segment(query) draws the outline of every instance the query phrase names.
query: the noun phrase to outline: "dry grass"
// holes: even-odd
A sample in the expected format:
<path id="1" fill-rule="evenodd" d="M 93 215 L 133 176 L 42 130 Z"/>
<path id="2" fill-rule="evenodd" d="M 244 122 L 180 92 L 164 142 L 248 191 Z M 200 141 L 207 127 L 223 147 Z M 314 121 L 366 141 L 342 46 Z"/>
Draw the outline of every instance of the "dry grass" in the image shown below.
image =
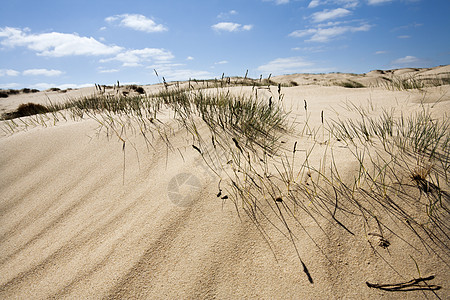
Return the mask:
<path id="1" fill-rule="evenodd" d="M 319 228 L 324 220 L 335 224 L 344 234 L 355 235 L 357 231 L 352 225 L 355 218 L 367 233 L 381 237 L 379 243 L 371 246 L 376 251 L 377 246 L 387 248 L 390 244 L 384 232 L 391 233 L 415 249 L 420 247 L 439 256 L 445 264 L 449 262 L 450 196 L 449 192 L 450 144 L 450 123 L 447 118 L 435 119 L 426 108 L 410 116 L 399 115 L 392 111 L 386 111 L 375 117 L 370 109 L 348 104 L 347 110 L 356 112 L 359 118 L 348 119 L 332 118 L 324 121 L 322 110 L 322 128 L 314 128 L 309 122 L 308 106 L 305 100 L 305 120 L 299 128 L 288 122 L 289 113 L 282 106 L 282 86 L 278 84 L 278 91 L 267 98 L 258 98 L 256 88 L 251 96 L 234 95 L 226 88 L 232 85 L 231 78 L 214 81 L 189 82 L 186 88 L 165 83 L 164 88 L 156 94 L 143 94 L 131 97 L 99 95 L 70 101 L 63 105 L 51 105 L 44 108 L 53 112 L 53 118 L 65 117 L 60 111 L 65 109 L 73 119 L 94 118 L 108 134 L 117 135 L 125 147 L 127 133 L 140 134 L 151 147 L 155 136 L 166 143 L 168 149 L 174 149 L 170 141 L 171 127 L 158 120 L 161 113 L 169 114 L 192 138 L 192 149 L 217 176 L 219 198 L 233 202 L 239 215 L 245 215 L 250 218 L 272 248 L 271 238 L 266 229 L 267 223 L 291 241 L 308 279 L 312 283 L 313 279 L 297 248 L 298 241 L 292 228 L 299 227 L 307 232 L 301 216 L 312 218 Z M 357 171 L 346 177 L 345 165 L 335 157 L 337 143 L 345 145 L 347 153 L 358 166 Z M 280 139 L 287 134 L 301 141 L 287 147 Z M 406 237 L 406 231 L 420 239 L 420 245 L 410 244 Z M 312 152 L 324 151 L 319 164 L 311 160 Z M 20 127 L 19 121 L 10 120 L 7 131 L 13 131 Z M 248 78 L 236 79 L 235 84 L 244 84 Z M 208 134 L 201 133 L 200 128 L 208 128 Z M 304 159 L 299 161 L 299 153 L 304 153 Z"/>

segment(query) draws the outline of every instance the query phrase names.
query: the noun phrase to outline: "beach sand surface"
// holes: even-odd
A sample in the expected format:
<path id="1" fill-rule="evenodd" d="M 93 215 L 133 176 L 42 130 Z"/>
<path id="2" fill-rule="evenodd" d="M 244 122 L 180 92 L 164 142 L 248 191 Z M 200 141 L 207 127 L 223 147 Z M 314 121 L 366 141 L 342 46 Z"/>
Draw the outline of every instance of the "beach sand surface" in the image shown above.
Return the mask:
<path id="1" fill-rule="evenodd" d="M 384 237 L 391 243 L 387 248 L 379 247 L 377 236 L 369 235 L 360 218 L 345 218 L 345 224 L 352 234 L 329 218 L 315 219 L 300 210 L 298 214 L 301 224 L 288 219 L 298 253 L 285 230 L 280 231 L 266 222 L 261 225 L 271 240 L 270 244 L 253 223 L 241 210 L 238 215 L 234 202 L 217 198 L 219 179 L 205 164 L 201 156 L 193 147 L 190 135 L 167 115 L 160 120 L 170 128 L 171 149 L 159 134 L 151 138 L 151 145 L 137 132 L 127 131 L 125 147 L 118 135 L 101 127 L 91 118 L 75 121 L 71 119 L 31 126 L 10 133 L 3 120 L 0 141 L 0 299 L 128 299 L 418 299 L 449 298 L 450 270 L 448 249 L 435 248 L 435 252 L 425 247 L 412 231 L 404 231 L 402 237 L 386 230 Z M 307 116 L 310 128 L 321 128 L 322 112 L 325 120 L 359 117 L 349 110 L 349 105 L 371 107 L 374 116 L 392 108 L 396 116 L 413 114 L 425 109 L 440 119 L 450 112 L 450 85 L 445 85 L 417 90 L 389 90 L 377 84 L 382 76 L 411 74 L 438 77 L 450 73 L 449 65 L 430 69 L 414 69 L 370 72 L 362 75 L 346 74 L 297 74 L 274 77 L 273 82 L 287 84 L 293 81 L 297 84 L 282 88 L 283 98 L 282 102 L 297 133 L 282 137 L 285 149 L 296 147 L 295 160 L 302 163 L 314 140 L 310 137 L 300 135 Z M 330 148 L 344 178 L 351 179 L 358 166 L 343 143 L 319 144 L 327 139 L 327 133 L 319 129 L 310 159 L 311 165 L 325 164 L 324 153 L 328 153 L 327 167 L 331 163 Z M 48 99 L 56 102 L 94 94 L 96 88 L 85 88 L 64 93 L 50 92 L 14 95 L 0 101 L 0 112 L 9 112 L 28 102 L 45 104 Z M 432 275 L 436 277 L 427 284 L 441 286 L 440 290 L 389 291 L 368 287 L 366 283 L 394 284 Z M 365 88 L 347 88 L 333 84 L 348 80 L 361 82 Z M 252 87 L 230 87 L 232 93 L 253 93 Z M 260 89 L 257 96 L 263 98 L 271 95 L 268 90 Z M 306 265 L 314 283 L 308 281 L 302 262 Z M 147 93 L 162 88 L 158 86 L 145 86 Z M 198 130 L 207 137 L 208 129 L 204 126 Z M 277 86 L 271 86 L 271 93 L 276 96 Z M 180 199 L 186 199 L 186 205 L 180 205 Z M 448 181 L 441 184 L 448 189 Z"/>

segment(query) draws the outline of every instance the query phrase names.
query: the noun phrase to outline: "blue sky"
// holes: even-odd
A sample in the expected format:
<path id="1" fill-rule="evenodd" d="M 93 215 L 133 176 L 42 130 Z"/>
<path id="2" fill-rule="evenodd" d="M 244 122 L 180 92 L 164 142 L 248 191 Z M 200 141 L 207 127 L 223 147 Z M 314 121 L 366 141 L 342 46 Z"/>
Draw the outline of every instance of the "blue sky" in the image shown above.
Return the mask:
<path id="1" fill-rule="evenodd" d="M 168 81 L 219 77 L 224 73 L 228 76 L 244 76 L 248 68 L 250 77 L 272 74 L 344 72 L 363 73 L 376 69 L 386 69 L 408 67 L 431 67 L 450 63 L 450 0 L 201 0 L 197 1 L 177 0 L 98 0 L 38 0 L 7 0 L 2 2 L 0 13 L 0 88 L 21 88 L 26 87 L 44 89 L 51 87 L 74 88 L 96 83 L 111 84 L 115 82 L 149 84 L 158 82 L 154 69 Z"/>

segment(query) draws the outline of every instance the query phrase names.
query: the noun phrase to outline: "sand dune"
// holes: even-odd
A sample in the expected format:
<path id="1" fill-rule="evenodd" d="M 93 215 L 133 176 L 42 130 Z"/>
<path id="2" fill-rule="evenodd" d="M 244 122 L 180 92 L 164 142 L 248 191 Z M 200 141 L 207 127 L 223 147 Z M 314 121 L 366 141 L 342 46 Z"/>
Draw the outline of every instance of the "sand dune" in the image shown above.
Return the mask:
<path id="1" fill-rule="evenodd" d="M 319 219 L 320 227 L 309 215 L 299 212 L 302 226 L 289 220 L 301 258 L 310 272 L 313 282 L 309 282 L 291 241 L 269 224 L 261 224 L 272 241 L 272 249 L 248 217 L 237 214 L 234 203 L 217 197 L 219 178 L 208 169 L 198 152 L 192 148 L 192 140 L 183 128 L 167 117 L 163 122 L 172 128 L 170 139 L 174 149 L 168 149 L 165 141 L 156 134 L 150 147 L 139 133 L 128 132 L 125 150 L 117 135 L 99 128 L 98 122 L 88 118 L 78 121 L 61 121 L 46 127 L 34 126 L 12 133 L 3 132 L 0 142 L 0 299 L 19 299 L 69 298 L 74 299 L 122 298 L 157 299 L 177 298 L 328 299 L 417 299 L 439 297 L 444 299 L 449 297 L 450 272 L 448 250 L 427 251 L 411 231 L 400 237 L 391 232 L 385 232 L 391 246 L 371 248 L 370 240 L 377 246 L 378 237 L 368 234 L 358 219 L 344 219 L 352 234 L 328 219 Z M 450 86 L 446 85 L 420 90 L 392 91 L 379 86 L 351 89 L 333 85 L 332 81 L 359 80 L 367 85 L 386 73 L 374 71 L 364 75 L 333 74 L 317 75 L 289 75 L 272 78 L 276 82 L 297 82 L 298 86 L 283 88 L 283 106 L 291 111 L 290 120 L 297 120 L 300 128 L 305 117 L 304 100 L 308 101 L 309 126 L 320 128 L 322 110 L 326 118 L 353 116 L 345 107 L 345 103 L 374 107 L 374 115 L 395 107 L 396 115 L 412 113 L 427 108 L 438 118 L 450 112 Z M 88 88 L 69 92 L 62 97 L 58 92 L 11 96 L 0 101 L 2 111 L 13 111 L 19 104 L 28 102 L 45 103 L 46 96 L 53 100 L 86 95 L 94 91 Z M 333 145 L 317 144 L 310 158 L 311 164 L 322 162 L 325 149 L 332 146 L 337 163 L 343 168 L 342 176 L 350 178 L 357 167 L 342 144 L 336 141 Z M 366 283 L 399 283 L 432 275 L 437 276 L 427 284 L 440 286 L 441 290 L 389 291 L 368 287 Z M 287 133 L 282 143 L 290 150 L 297 141 L 299 149 L 308 149 L 311 138 Z M 446 65 L 439 70 L 427 70 L 421 74 L 441 74 L 449 71 Z M 235 93 L 252 93 L 252 87 L 234 87 Z M 298 151 L 295 155 L 299 164 L 304 158 L 305 152 Z M 178 191 L 174 188 L 185 181 L 191 184 Z M 198 130 L 206 136 L 209 129 L 204 125 Z M 187 196 L 185 205 L 178 205 L 181 197 Z M 260 98 L 268 94 L 268 90 L 260 90 Z M 412 70 L 394 71 L 403 74 Z M 147 91 L 160 88 L 148 86 Z M 448 188 L 448 181 L 442 185 Z"/>

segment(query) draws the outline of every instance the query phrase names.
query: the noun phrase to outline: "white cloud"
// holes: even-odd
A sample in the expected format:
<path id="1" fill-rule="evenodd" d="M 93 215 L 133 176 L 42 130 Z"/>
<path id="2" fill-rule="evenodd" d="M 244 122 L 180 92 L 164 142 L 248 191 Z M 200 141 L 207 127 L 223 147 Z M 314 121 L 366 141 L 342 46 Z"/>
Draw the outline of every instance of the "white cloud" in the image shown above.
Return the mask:
<path id="1" fill-rule="evenodd" d="M 21 85 L 17 83 L 3 83 L 5 84 L 0 84 L 0 89 L 14 89 L 19 87 Z"/>
<path id="2" fill-rule="evenodd" d="M 236 15 L 239 13 L 235 10 L 231 10 L 228 12 L 223 12 L 218 15 L 217 18 L 222 19 L 227 19 L 234 15 Z"/>
<path id="3" fill-rule="evenodd" d="M 102 73 L 115 73 L 120 71 L 117 69 L 101 69 L 97 72 Z"/>
<path id="4" fill-rule="evenodd" d="M 314 8 L 320 5 L 320 1 L 318 0 L 313 0 L 309 3 L 308 8 Z"/>
<path id="5" fill-rule="evenodd" d="M 388 52 L 386 51 L 376 51 L 375 53 L 376 55 L 385 54 Z"/>
<path id="6" fill-rule="evenodd" d="M 177 80 L 179 81 L 191 79 L 206 79 L 211 77 L 211 73 L 207 71 L 198 70 L 184 69 L 176 69 L 174 70 L 169 70 L 163 73 L 166 79 L 169 80 L 173 81 Z"/>
<path id="7" fill-rule="evenodd" d="M 370 30 L 371 26 L 366 24 L 359 26 L 336 26 L 325 28 L 313 28 L 302 30 L 298 30 L 293 32 L 288 36 L 297 37 L 303 37 L 311 35 L 311 38 L 306 41 L 315 42 L 327 42 L 335 38 L 348 32 L 353 33 L 361 31 L 366 31 Z"/>
<path id="8" fill-rule="evenodd" d="M 195 59 L 193 58 L 195 57 L 190 56 L 189 56 L 185 59 L 190 61 Z"/>
<path id="9" fill-rule="evenodd" d="M 237 32 L 238 31 L 248 31 L 252 29 L 253 27 L 253 25 L 242 25 L 237 23 L 227 22 L 220 22 L 216 24 L 211 26 L 214 30 L 219 31 Z"/>
<path id="10" fill-rule="evenodd" d="M 218 31 L 222 30 L 223 31 L 230 31 L 228 32 L 238 31 L 238 30 L 242 25 L 240 24 L 228 22 L 221 22 L 212 26 L 212 28 Z"/>
<path id="11" fill-rule="evenodd" d="M 269 73 L 276 74 L 297 73 L 302 71 L 305 67 L 309 67 L 313 65 L 313 63 L 306 61 L 300 57 L 291 57 L 287 58 L 278 58 L 258 67 L 257 70 L 267 74 Z"/>
<path id="12" fill-rule="evenodd" d="M 367 1 L 369 5 L 376 5 L 384 3 L 392 2 L 394 0 L 369 0 Z"/>
<path id="13" fill-rule="evenodd" d="M 228 64 L 228 61 L 224 60 L 214 63 L 216 65 L 224 64 Z"/>
<path id="14" fill-rule="evenodd" d="M 317 13 L 312 14 L 313 21 L 317 23 L 332 19 L 344 17 L 349 15 L 352 13 L 348 10 L 343 8 L 338 8 L 336 9 L 330 10 L 326 9 L 320 12 L 315 12 Z"/>
<path id="15" fill-rule="evenodd" d="M 400 30 L 407 30 L 413 28 L 417 28 L 423 26 L 423 24 L 421 23 L 414 22 L 406 25 L 405 25 L 394 28 L 391 30 L 392 32 Z"/>
<path id="16" fill-rule="evenodd" d="M 167 27 L 161 24 L 156 24 L 153 20 L 148 18 L 143 15 L 137 14 L 123 14 L 121 15 L 117 15 L 106 18 L 105 21 L 109 23 L 116 23 L 116 21 L 119 21 L 119 25 L 123 27 L 130 28 L 138 31 L 149 32 L 147 33 L 167 31 Z"/>
<path id="17" fill-rule="evenodd" d="M 345 21 L 347 22 L 342 21 L 338 21 L 332 22 L 330 20 L 330 22 L 318 24 L 317 23 L 316 28 L 323 28 L 335 26 L 341 26 L 341 25 L 350 23 L 352 21 Z"/>
<path id="18" fill-rule="evenodd" d="M 296 51 L 301 51 L 311 53 L 323 52 L 325 50 L 324 47 L 320 46 L 316 46 L 318 47 L 296 47 L 291 49 L 291 50 Z"/>
<path id="19" fill-rule="evenodd" d="M 62 75 L 64 72 L 57 70 L 51 69 L 53 70 L 43 69 L 29 69 L 24 71 L 23 70 L 23 75 L 28 76 L 48 76 L 46 77 L 58 76 Z"/>
<path id="20" fill-rule="evenodd" d="M 319 29 L 313 28 L 310 29 L 298 30 L 297 30 L 289 34 L 289 36 L 294 37 L 304 37 L 310 35 L 315 34 L 317 33 Z"/>
<path id="21" fill-rule="evenodd" d="M 394 68 L 416 67 L 429 67 L 432 65 L 432 61 L 426 59 L 420 58 L 413 56 L 406 56 L 397 59 L 391 62 L 391 67 Z"/>
<path id="22" fill-rule="evenodd" d="M 397 38 L 402 39 L 408 39 L 412 37 L 408 35 L 400 35 L 402 36 L 398 36 Z"/>
<path id="23" fill-rule="evenodd" d="M 93 85 L 92 83 L 80 84 L 60 84 L 60 85 L 49 83 L 38 83 L 30 86 L 28 87 L 33 88 L 40 90 L 46 90 L 51 88 L 68 89 L 68 88 L 75 89 L 87 87 L 92 87 Z"/>
<path id="24" fill-rule="evenodd" d="M 15 70 L 9 69 L 0 69 L 0 77 L 7 76 L 17 76 L 21 73 Z"/>
<path id="25" fill-rule="evenodd" d="M 342 4 L 344 8 L 356 8 L 354 7 L 358 6 L 359 2 L 358 0 L 342 0 L 340 4 L 342 3 Z"/>
<path id="26" fill-rule="evenodd" d="M 37 52 L 37 55 L 43 56 L 58 57 L 80 55 L 109 55 L 117 53 L 123 49 L 123 48 L 116 46 L 109 46 L 102 43 L 91 37 L 82 37 L 75 33 L 73 34 L 69 34 L 56 32 L 37 34 L 29 34 L 29 29 L 25 28 L 24 30 L 9 27 L 0 28 L 0 38 L 4 38 L 1 43 L 3 45 L 11 48 L 22 46 Z"/>
<path id="27" fill-rule="evenodd" d="M 179 81 L 191 79 L 204 79 L 211 78 L 211 73 L 207 72 L 209 71 L 196 70 L 181 68 L 185 65 L 181 64 L 161 63 L 163 64 L 158 64 L 147 67 L 153 70 L 153 69 L 157 70 L 159 76 L 164 77 L 168 81 L 174 81 L 178 80 Z"/>
<path id="28" fill-rule="evenodd" d="M 171 52 L 164 49 L 154 48 L 143 48 L 145 49 L 132 50 L 128 50 L 124 52 L 117 54 L 114 58 L 103 59 L 99 62 L 119 61 L 123 63 L 122 66 L 127 67 L 132 67 L 141 66 L 143 62 L 158 61 L 168 61 L 174 58 Z"/>
<path id="29" fill-rule="evenodd" d="M 392 64 L 404 65 L 407 64 L 418 63 L 422 61 L 418 58 L 414 56 L 406 56 L 401 58 L 400 58 L 393 61 Z"/>
<path id="30" fill-rule="evenodd" d="M 308 8 L 314 8 L 319 6 L 320 5 L 328 5 L 330 4 L 343 6 L 341 7 L 346 8 L 354 8 L 359 5 L 359 0 L 313 0 L 309 3 Z"/>

